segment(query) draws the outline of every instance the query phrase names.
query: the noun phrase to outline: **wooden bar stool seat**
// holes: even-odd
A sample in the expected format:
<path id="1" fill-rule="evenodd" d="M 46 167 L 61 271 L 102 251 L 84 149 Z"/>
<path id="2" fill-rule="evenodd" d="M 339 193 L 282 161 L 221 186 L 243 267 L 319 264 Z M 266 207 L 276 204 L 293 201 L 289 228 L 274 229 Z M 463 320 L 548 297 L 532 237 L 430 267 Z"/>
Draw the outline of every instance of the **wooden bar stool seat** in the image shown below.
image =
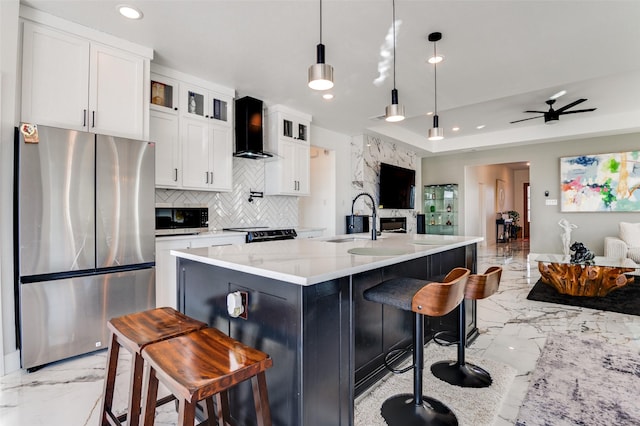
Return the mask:
<path id="1" fill-rule="evenodd" d="M 465 334 L 466 314 L 465 303 L 463 299 L 460 307 L 459 316 L 459 325 L 457 346 L 458 348 L 457 360 L 440 361 L 431 365 L 431 371 L 433 375 L 446 382 L 458 386 L 472 388 L 479 388 L 491 386 L 492 379 L 489 373 L 479 366 L 465 362 L 466 332 Z M 492 295 L 498 290 L 502 272 L 502 267 L 494 266 L 487 269 L 484 274 L 478 274 L 470 275 L 467 281 L 465 292 L 465 299 L 474 300 L 483 299 Z"/>
<path id="2" fill-rule="evenodd" d="M 145 426 L 153 426 L 158 385 L 162 383 L 178 399 L 179 426 L 193 426 L 195 421 L 196 404 L 205 399 L 209 426 L 233 424 L 229 413 L 228 390 L 243 381 L 251 379 L 256 417 L 258 426 L 271 426 L 271 417 L 268 399 L 265 371 L 272 366 L 272 359 L 266 354 L 231 338 L 215 328 L 208 328 L 147 346 L 142 353 L 148 373 L 142 415 Z M 214 396 L 216 404 L 214 409 Z"/>
<path id="3" fill-rule="evenodd" d="M 141 411 L 142 376 L 144 363 L 141 353 L 144 348 L 150 344 L 205 328 L 207 324 L 191 318 L 169 307 L 163 307 L 117 317 L 109 320 L 107 324 L 111 334 L 108 352 L 105 381 L 104 382 L 101 421 L 102 426 L 113 425 L 119 425 L 127 419 L 130 426 L 138 425 Z M 113 412 L 113 400 L 118 362 L 119 351 L 122 346 L 133 355 L 129 391 L 129 403 L 127 412 L 117 417 Z M 157 401 L 159 405 L 171 401 L 172 397 Z"/>
<path id="4" fill-rule="evenodd" d="M 391 397 L 384 402 L 381 409 L 381 413 L 387 424 L 391 426 L 446 425 L 458 425 L 457 418 L 448 407 L 436 399 L 423 395 L 424 343 L 424 316 L 438 317 L 446 315 L 460 305 L 464 297 L 465 285 L 470 272 L 467 268 L 455 268 L 440 282 L 432 282 L 411 278 L 403 278 L 391 279 L 369 289 L 364 292 L 364 298 L 371 301 L 390 305 L 400 309 L 413 312 L 415 322 L 413 334 L 413 358 L 414 384 L 413 394 L 402 394 Z"/>

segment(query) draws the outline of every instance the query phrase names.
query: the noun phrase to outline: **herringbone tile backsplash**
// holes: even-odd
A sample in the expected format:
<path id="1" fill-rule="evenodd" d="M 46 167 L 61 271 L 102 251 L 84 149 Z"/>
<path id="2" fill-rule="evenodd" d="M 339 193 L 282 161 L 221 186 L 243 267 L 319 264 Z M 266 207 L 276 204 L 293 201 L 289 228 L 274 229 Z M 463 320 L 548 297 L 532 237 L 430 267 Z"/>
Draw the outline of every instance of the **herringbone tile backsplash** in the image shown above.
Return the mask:
<path id="1" fill-rule="evenodd" d="M 257 160 L 238 158 L 233 158 L 233 186 L 231 192 L 189 191 L 166 189 L 156 189 L 155 195 L 156 203 L 169 203 L 175 205 L 205 205 L 209 207 L 209 228 L 213 230 L 231 227 L 263 226 L 272 227 L 294 227 L 298 225 L 298 198 L 286 196 L 266 196 L 262 198 L 254 198 L 252 202 L 248 201 L 250 191 L 264 191 L 264 160 Z"/>

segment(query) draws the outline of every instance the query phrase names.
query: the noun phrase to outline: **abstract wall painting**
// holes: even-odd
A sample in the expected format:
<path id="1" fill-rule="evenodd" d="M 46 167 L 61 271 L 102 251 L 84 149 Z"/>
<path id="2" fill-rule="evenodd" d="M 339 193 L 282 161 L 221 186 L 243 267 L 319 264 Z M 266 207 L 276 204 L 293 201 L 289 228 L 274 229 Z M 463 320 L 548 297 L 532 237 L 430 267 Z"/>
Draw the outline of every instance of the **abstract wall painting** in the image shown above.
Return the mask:
<path id="1" fill-rule="evenodd" d="M 577 156 L 573 157 L 562 157 L 560 166 L 561 184 L 561 212 L 627 212 L 640 211 L 640 151 L 627 152 Z"/>

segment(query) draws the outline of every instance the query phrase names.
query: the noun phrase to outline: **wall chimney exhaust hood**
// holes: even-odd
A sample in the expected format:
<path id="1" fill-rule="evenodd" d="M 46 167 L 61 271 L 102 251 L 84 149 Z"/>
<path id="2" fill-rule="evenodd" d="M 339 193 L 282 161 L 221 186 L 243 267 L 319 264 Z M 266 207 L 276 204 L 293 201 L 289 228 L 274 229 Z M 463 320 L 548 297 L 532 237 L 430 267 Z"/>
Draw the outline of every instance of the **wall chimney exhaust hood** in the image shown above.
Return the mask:
<path id="1" fill-rule="evenodd" d="M 256 159 L 272 157 L 274 155 L 263 151 L 263 101 L 248 96 L 235 100 L 235 134 L 236 139 L 234 156 L 244 158 Z"/>

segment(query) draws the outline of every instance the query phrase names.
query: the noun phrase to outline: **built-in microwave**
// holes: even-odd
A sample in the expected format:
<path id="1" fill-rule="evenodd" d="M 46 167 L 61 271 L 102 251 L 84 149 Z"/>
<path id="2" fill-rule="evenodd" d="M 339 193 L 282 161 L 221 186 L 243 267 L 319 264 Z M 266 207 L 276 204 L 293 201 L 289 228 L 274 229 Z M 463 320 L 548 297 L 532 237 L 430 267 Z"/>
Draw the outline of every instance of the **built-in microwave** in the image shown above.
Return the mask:
<path id="1" fill-rule="evenodd" d="M 163 236 L 185 234 L 196 234 L 208 231 L 208 207 L 204 206 L 192 206 L 184 207 L 160 205 L 156 205 L 155 212 L 156 236 Z"/>

